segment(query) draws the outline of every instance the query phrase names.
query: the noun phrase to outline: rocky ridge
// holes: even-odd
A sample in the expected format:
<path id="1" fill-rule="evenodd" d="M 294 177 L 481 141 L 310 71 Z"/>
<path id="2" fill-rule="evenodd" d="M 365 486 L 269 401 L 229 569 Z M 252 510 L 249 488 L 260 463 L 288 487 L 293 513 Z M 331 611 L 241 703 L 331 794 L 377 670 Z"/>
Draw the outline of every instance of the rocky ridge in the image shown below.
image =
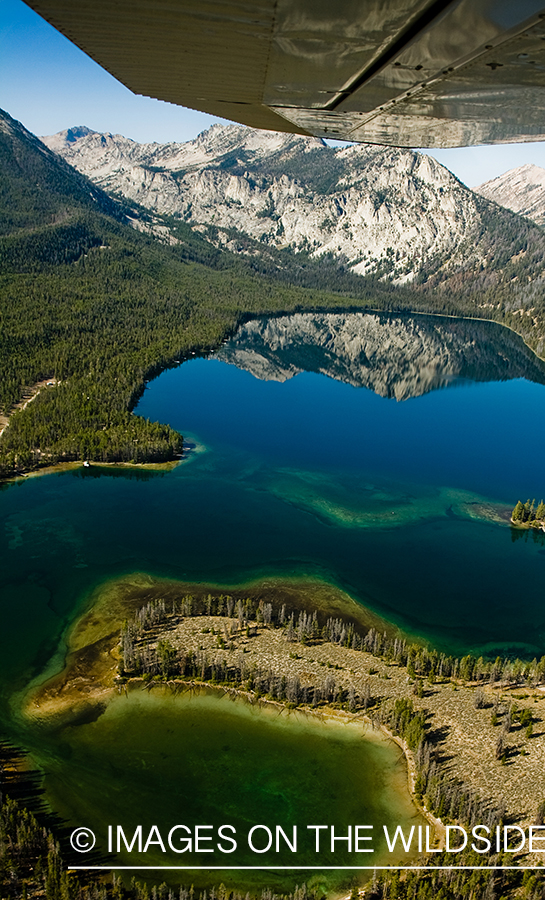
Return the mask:
<path id="1" fill-rule="evenodd" d="M 382 275 L 399 284 L 412 281 L 433 260 L 458 262 L 461 242 L 478 245 L 483 228 L 482 200 L 432 158 L 413 151 L 362 145 L 333 148 L 318 139 L 258 131 L 235 125 L 215 125 L 187 143 L 141 144 L 120 135 L 99 134 L 83 126 L 42 138 L 45 144 L 107 191 L 138 203 L 157 214 L 174 216 L 197 228 L 216 242 L 234 249 L 233 233 L 243 233 L 262 245 L 308 251 L 313 258 L 328 255 L 348 263 L 353 273 Z"/>
<path id="2" fill-rule="evenodd" d="M 528 164 L 512 169 L 500 176 L 484 183 L 475 188 L 476 192 L 487 199 L 496 203 L 514 212 L 529 218 L 539 225 L 545 225 L 545 169 L 532 164 Z"/>

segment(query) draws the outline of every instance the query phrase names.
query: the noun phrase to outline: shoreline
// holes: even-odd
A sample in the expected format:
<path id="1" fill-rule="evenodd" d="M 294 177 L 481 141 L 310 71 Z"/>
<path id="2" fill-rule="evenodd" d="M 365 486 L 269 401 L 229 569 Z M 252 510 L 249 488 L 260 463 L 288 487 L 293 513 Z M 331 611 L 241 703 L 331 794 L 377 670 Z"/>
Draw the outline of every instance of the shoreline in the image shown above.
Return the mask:
<path id="1" fill-rule="evenodd" d="M 168 472 L 187 461 L 188 457 L 154 463 L 108 462 L 91 462 L 87 468 L 82 461 L 73 461 L 61 462 L 47 466 L 41 467 L 12 475 L 2 478 L 0 475 L 0 483 L 9 484 L 25 479 L 45 476 L 63 472 L 79 470 L 88 471 L 94 469 L 126 469 L 130 471 Z"/>
<path id="2" fill-rule="evenodd" d="M 429 316 L 453 320 L 484 322 L 507 329 L 519 339 L 536 360 L 545 365 L 545 356 L 539 356 L 523 335 L 512 326 L 504 322 L 485 317 L 401 308 L 387 309 L 376 308 L 368 305 L 339 304 L 325 307 L 319 306 L 258 314 L 251 312 L 239 314 L 236 323 L 226 326 L 223 333 L 212 346 L 199 348 L 177 354 L 178 359 L 173 358 L 165 363 L 152 365 L 141 382 L 135 385 L 128 406 L 128 412 L 134 415 L 138 404 L 148 384 L 161 376 L 164 372 L 180 367 L 183 363 L 199 357 L 206 358 L 213 354 L 245 324 L 255 319 L 287 316 L 299 313 L 311 315 L 315 313 L 369 313 L 387 316 Z M 52 466 L 28 469 L 8 476 L 0 476 L 0 484 L 7 483 L 36 474 L 49 474 L 55 471 L 62 471 L 64 466 L 70 466 L 70 463 L 59 463 Z M 41 389 L 51 384 L 57 385 L 61 383 L 55 379 L 49 379 L 34 385 L 31 389 L 34 393 L 28 398 L 24 396 L 12 407 L 11 413 L 23 409 L 39 394 Z M 166 461 L 159 463 L 93 463 L 93 465 L 123 465 L 144 468 L 150 466 L 168 466 L 170 461 Z M 0 438 L 9 425 L 10 416 L 0 416 Z"/>
<path id="3" fill-rule="evenodd" d="M 24 690 L 21 696 L 40 689 L 42 685 L 69 676 L 73 665 L 80 668 L 77 658 L 78 653 L 84 653 L 86 663 L 92 662 L 85 653 L 86 648 L 112 638 L 115 632 L 118 645 L 121 624 L 157 594 L 169 598 L 188 593 L 201 598 L 211 594 L 228 594 L 237 599 L 257 595 L 265 601 L 281 597 L 293 608 L 300 610 L 316 609 L 327 615 L 338 616 L 347 621 L 356 621 L 360 627 L 375 629 L 392 636 L 401 635 L 400 629 L 356 601 L 341 588 L 320 578 L 311 576 L 268 576 L 228 585 L 212 582 L 186 582 L 140 572 L 134 572 L 108 580 L 95 588 L 88 597 L 84 607 L 67 626 L 59 640 L 59 647 L 51 659 L 65 658 L 62 667 L 51 673 L 51 660 Z M 412 635 L 405 635 L 413 641 Z"/>
<path id="4" fill-rule="evenodd" d="M 139 471 L 152 473 L 169 472 L 181 465 L 189 462 L 197 456 L 206 451 L 206 447 L 195 439 L 184 441 L 184 451 L 181 456 L 171 460 L 165 460 L 161 462 L 134 462 L 120 461 L 106 462 L 89 460 L 89 465 L 85 466 L 84 461 L 80 460 L 65 461 L 39 467 L 6 476 L 0 475 L 0 485 L 21 482 L 25 479 L 46 476 L 80 469 L 91 474 L 93 470 L 99 470 L 112 471 L 117 469 L 135 472 Z"/>
<path id="5" fill-rule="evenodd" d="M 511 515 L 510 519 L 510 523 L 511 527 L 524 531 L 533 530 L 537 532 L 545 532 L 545 521 L 539 520 L 535 520 L 531 522 L 525 522 L 515 521 Z"/>
<path id="6" fill-rule="evenodd" d="M 390 712 L 398 699 L 412 702 L 415 713 L 425 712 L 428 730 L 443 776 L 452 784 L 463 784 L 484 802 L 507 806 L 512 821 L 527 825 L 534 820 L 536 799 L 545 793 L 545 695 L 543 690 L 500 682 L 493 686 L 483 683 L 466 683 L 458 679 L 420 681 L 419 692 L 404 666 L 360 649 L 351 649 L 327 642 L 287 642 L 284 629 L 252 624 L 250 630 L 231 630 L 231 647 L 221 647 L 219 637 L 236 624 L 234 619 L 217 615 L 173 616 L 165 624 L 154 626 L 147 639 L 153 643 L 168 639 L 180 652 L 203 651 L 233 664 L 238 654 L 250 666 L 265 666 L 287 677 L 299 677 L 302 684 L 320 684 L 326 674 L 345 689 L 352 685 L 362 693 L 366 687 L 372 699 L 369 711 L 353 713 L 328 703 L 313 709 L 266 698 L 252 690 L 244 690 L 232 683 L 215 684 L 192 677 L 119 677 L 119 627 L 132 607 L 133 612 L 155 597 L 172 596 L 176 584 L 140 575 L 108 584 L 91 599 L 91 604 L 71 626 L 66 640 L 67 652 L 63 670 L 41 682 L 35 681 L 22 698 L 21 714 L 41 726 L 57 728 L 85 722 L 122 691 L 163 689 L 176 692 L 178 684 L 193 690 L 215 690 L 241 697 L 252 704 L 271 703 L 282 711 L 294 709 L 347 722 L 366 720 L 398 745 L 406 760 L 409 788 L 414 805 L 440 830 L 445 824 L 414 796 L 417 773 L 414 753 L 388 726 Z M 499 760 L 494 750 L 501 730 L 490 715 L 493 708 L 505 719 L 515 700 L 519 710 L 528 709 L 537 728 L 528 738 L 515 718 L 507 738 L 507 762 Z M 182 584 L 177 586 L 180 597 L 190 585 Z M 300 585 L 290 585 L 295 595 Z M 479 691 L 482 703 L 475 703 Z M 250 593 L 238 590 L 240 597 Z"/>

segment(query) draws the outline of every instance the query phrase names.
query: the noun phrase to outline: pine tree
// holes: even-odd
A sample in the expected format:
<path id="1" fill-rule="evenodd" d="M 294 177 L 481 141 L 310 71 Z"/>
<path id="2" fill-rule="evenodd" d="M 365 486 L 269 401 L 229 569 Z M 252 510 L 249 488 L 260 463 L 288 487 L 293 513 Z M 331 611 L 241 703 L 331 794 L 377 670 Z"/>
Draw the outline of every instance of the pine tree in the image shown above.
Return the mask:
<path id="1" fill-rule="evenodd" d="M 520 500 L 519 500 L 515 506 L 512 513 L 512 521 L 522 521 L 524 513 L 524 506 Z"/>

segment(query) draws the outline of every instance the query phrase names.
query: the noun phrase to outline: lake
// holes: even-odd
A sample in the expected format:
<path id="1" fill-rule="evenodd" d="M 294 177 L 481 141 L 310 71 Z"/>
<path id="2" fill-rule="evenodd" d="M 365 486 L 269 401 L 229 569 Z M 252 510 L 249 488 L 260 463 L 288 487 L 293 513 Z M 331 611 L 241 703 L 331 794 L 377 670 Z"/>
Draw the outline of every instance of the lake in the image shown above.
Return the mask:
<path id="1" fill-rule="evenodd" d="M 188 872 L 164 872 L 158 879 L 205 886 L 220 883 L 287 890 L 304 880 L 323 891 L 351 884 L 354 872 L 313 872 L 313 866 L 361 866 L 408 864 L 416 855 L 387 851 L 383 826 L 393 835 L 398 825 L 406 829 L 425 824 L 409 797 L 404 756 L 394 744 L 360 723 L 344 725 L 296 712 L 285 714 L 226 698 L 210 690 L 197 695 L 187 693 L 173 697 L 168 687 L 160 697 L 139 690 L 115 699 L 95 722 L 63 729 L 51 739 L 42 733 L 40 748 L 33 754 L 46 767 L 46 799 L 66 821 L 92 828 L 106 861 L 117 865 L 198 867 Z M 139 824 L 143 829 L 142 851 L 154 823 L 163 842 L 150 845 L 146 852 L 127 852 L 124 845 L 110 857 L 107 852 L 107 828 L 121 824 L 129 841 Z M 373 848 L 374 853 L 349 852 L 347 842 L 337 841 L 334 854 L 330 850 L 330 827 L 336 836 L 346 836 L 355 825 L 365 826 L 360 833 L 374 839 L 360 847 Z M 171 852 L 167 834 L 178 824 L 193 832 L 196 825 L 208 827 L 202 834 L 211 840 L 182 853 L 186 831 L 177 831 Z M 259 852 L 267 846 L 267 828 L 275 835 L 279 826 L 294 848 L 280 835 L 278 850 L 275 839 L 269 852 L 257 853 L 249 848 L 248 835 Z M 306 826 L 328 825 L 317 856 L 314 831 Z M 276 871 L 234 872 L 221 866 L 276 867 Z M 296 873 L 277 871 L 283 866 L 298 866 Z M 217 836 L 235 838 L 235 848 Z M 213 875 L 197 868 L 218 867 Z M 231 828 L 222 835 L 218 829 L 227 823 Z"/>
<path id="2" fill-rule="evenodd" d="M 541 599 L 545 562 L 542 534 L 513 533 L 506 519 L 515 502 L 543 492 L 545 368 L 516 336 L 498 326 L 436 317 L 365 314 L 300 315 L 249 322 L 211 358 L 195 358 L 165 372 L 147 387 L 136 412 L 182 430 L 189 445 L 186 460 L 168 474 L 122 469 L 79 469 L 4 485 L 0 493 L 2 590 L 0 645 L 0 717 L 8 737 L 31 749 L 46 774 L 46 790 L 53 806 L 71 821 L 81 825 L 86 815 L 101 819 L 93 805 L 97 784 L 104 778 L 113 799 L 116 785 L 135 798 L 130 820 L 142 812 L 143 798 L 138 773 L 154 747 L 146 745 L 147 719 L 135 700 L 111 706 L 97 721 L 57 734 L 41 734 L 20 713 L 20 693 L 47 664 L 52 671 L 63 663 L 59 637 L 96 587 L 112 578 L 137 571 L 168 578 L 230 586 L 269 577 L 317 580 L 336 585 L 392 625 L 447 652 L 535 656 L 545 653 L 545 613 Z M 171 755 L 190 760 L 193 749 L 180 734 L 167 737 L 168 714 L 161 708 L 145 712 L 162 730 L 166 763 L 156 771 L 155 811 L 171 796 Z M 299 802 L 281 771 L 290 729 L 271 738 L 270 776 L 288 805 Z M 236 747 L 234 719 L 213 713 L 200 740 L 219 754 L 221 745 Z M 260 748 L 264 724 L 249 718 L 244 726 Z M 125 763 L 116 757 L 132 727 L 137 731 Z M 336 770 L 325 741 L 317 741 L 327 773 Z M 373 772 L 387 771 L 389 762 L 368 763 Z M 240 769 L 232 775 L 234 786 L 244 783 Z M 304 734 L 294 754 L 306 755 Z M 360 815 L 377 816 L 370 801 Z M 225 737 L 213 736 L 222 718 Z M 189 722 L 189 708 L 179 720 Z"/>

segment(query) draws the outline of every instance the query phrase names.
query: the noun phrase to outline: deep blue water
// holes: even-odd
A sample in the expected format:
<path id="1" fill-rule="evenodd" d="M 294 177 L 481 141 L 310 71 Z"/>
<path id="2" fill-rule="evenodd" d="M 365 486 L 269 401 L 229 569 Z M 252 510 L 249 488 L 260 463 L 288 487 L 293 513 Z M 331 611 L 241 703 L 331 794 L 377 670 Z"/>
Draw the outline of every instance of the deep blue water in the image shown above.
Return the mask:
<path id="1" fill-rule="evenodd" d="M 309 371 L 283 382 L 264 381 L 214 358 L 193 360 L 161 375 L 147 389 L 136 412 L 183 430 L 191 449 L 186 460 L 168 474 L 94 467 L 21 480 L 0 490 L 0 563 L 2 574 L 0 649 L 0 719 L 4 733 L 30 750 L 45 772 L 46 798 L 72 824 L 102 825 L 118 807 L 97 805 L 98 785 L 106 786 L 111 798 L 131 796 L 130 821 L 140 821 L 145 814 L 160 822 L 167 807 L 175 816 L 178 793 L 168 761 L 172 752 L 184 767 L 196 749 L 183 741 L 188 718 L 178 714 L 171 730 L 160 706 L 135 720 L 128 706 L 117 718 L 111 709 L 96 722 L 47 734 L 20 715 L 18 695 L 52 658 L 64 629 L 83 606 L 91 590 L 111 578 L 138 571 L 171 578 L 228 585 L 273 576 L 316 577 L 344 588 L 353 598 L 393 624 L 450 652 L 545 654 L 545 610 L 542 600 L 545 566 L 543 535 L 512 531 L 504 516 L 516 501 L 544 493 L 545 385 L 520 378 L 495 382 L 450 379 L 450 386 L 399 402 Z M 220 791 L 212 784 L 205 797 L 196 777 L 191 804 L 208 816 Z M 388 784 L 391 760 L 376 759 L 366 776 Z M 289 802 L 298 802 L 282 766 L 271 776 Z M 271 739 L 271 755 L 285 760 L 282 740 Z M 371 815 L 378 796 L 370 795 L 361 815 Z M 216 721 L 209 723 L 212 766 Z M 254 724 L 256 748 L 263 739 L 261 728 Z M 306 749 L 303 740 L 298 746 L 304 770 Z M 317 783 L 316 802 L 322 803 L 323 785 Z M 539 366 L 530 377 L 541 379 Z M 361 766 L 356 747 L 354 767 Z"/>
<path id="2" fill-rule="evenodd" d="M 168 422 L 176 429 L 189 431 L 206 444 L 227 453 L 242 452 L 257 456 L 261 464 L 273 467 L 295 466 L 323 472 L 372 473 L 388 478 L 431 485 L 457 487 L 495 497 L 511 505 L 512 498 L 543 490 L 543 450 L 545 435 L 545 386 L 520 380 L 481 384 L 466 382 L 401 402 L 380 397 L 365 388 L 357 388 L 318 374 L 302 373 L 287 382 L 261 381 L 246 372 L 212 358 L 191 360 L 178 369 L 165 372 L 150 385 L 138 407 L 139 415 Z M 531 439 L 523 439 L 526 432 L 531 432 Z"/>
<path id="3" fill-rule="evenodd" d="M 479 518 L 484 504 L 496 519 L 518 500 L 544 493 L 543 461 L 545 386 L 521 378 L 500 382 L 462 382 L 399 403 L 319 374 L 305 372 L 285 382 L 262 381 L 230 364 L 212 358 L 193 360 L 162 374 L 147 389 L 136 412 L 179 428 L 197 448 L 172 472 L 155 476 L 127 470 L 80 470 L 30 479 L 4 488 L 0 495 L 3 616 L 0 637 L 3 694 L 7 696 L 49 658 L 64 627 L 93 587 L 111 577 L 137 571 L 186 580 L 233 584 L 268 575 L 313 576 L 335 583 L 391 622 L 449 651 L 545 653 L 545 611 L 541 600 L 545 568 L 545 548 L 541 535 L 514 533 L 505 522 Z"/>

